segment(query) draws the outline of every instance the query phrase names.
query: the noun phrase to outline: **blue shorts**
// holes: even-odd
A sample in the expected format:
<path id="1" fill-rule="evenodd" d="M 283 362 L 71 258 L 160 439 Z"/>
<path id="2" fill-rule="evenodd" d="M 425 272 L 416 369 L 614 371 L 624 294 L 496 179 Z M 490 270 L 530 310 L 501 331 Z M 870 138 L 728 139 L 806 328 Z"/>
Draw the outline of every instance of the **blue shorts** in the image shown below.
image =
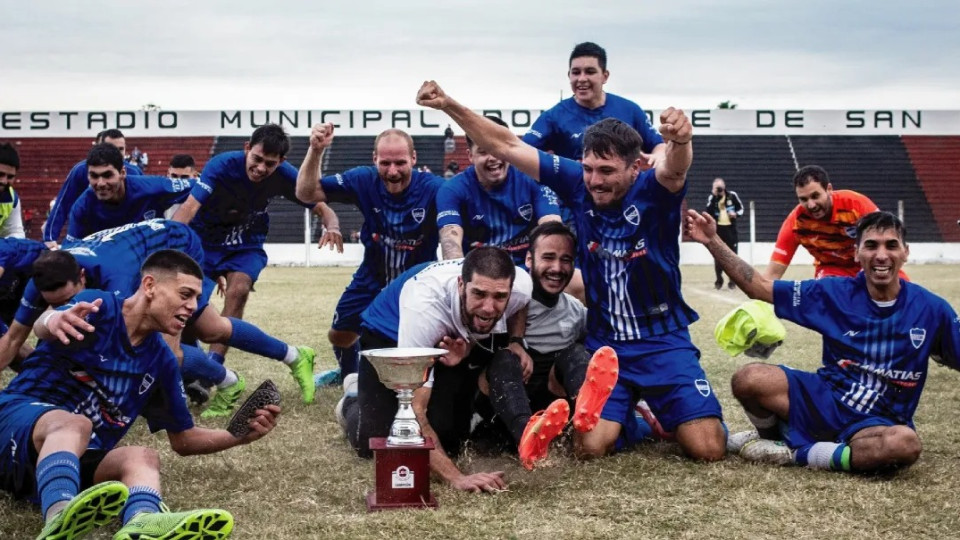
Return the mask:
<path id="1" fill-rule="evenodd" d="M 340 298 L 334 312 L 331 328 L 340 331 L 348 331 L 361 334 L 362 312 L 368 307 L 383 288 L 380 284 L 359 276 L 355 275 Z"/>
<path id="2" fill-rule="evenodd" d="M 214 280 L 218 277 L 233 272 L 240 272 L 249 276 L 255 283 L 261 272 L 267 264 L 268 258 L 262 246 L 248 246 L 232 247 L 203 245 L 204 252 L 203 271 L 205 275 Z"/>
<path id="3" fill-rule="evenodd" d="M 781 430 L 785 443 L 791 448 L 798 448 L 818 442 L 847 442 L 858 432 L 869 427 L 903 425 L 893 419 L 859 412 L 844 405 L 836 398 L 832 385 L 816 373 L 802 371 L 780 365 L 788 380 L 789 410 L 789 419 L 786 425 L 781 425 Z M 911 421 L 908 427 L 914 427 Z"/>
<path id="4" fill-rule="evenodd" d="M 58 406 L 41 402 L 31 397 L 17 394 L 0 394 L 0 489 L 9 492 L 17 499 L 28 498 L 34 502 L 39 502 L 36 484 L 36 469 L 37 453 L 32 442 L 32 437 L 34 426 L 41 416 L 53 410 L 67 410 Z M 94 473 L 107 452 L 100 450 L 87 450 L 81 458 L 81 490 L 92 486 Z"/>
<path id="5" fill-rule="evenodd" d="M 645 399 L 665 430 L 674 431 L 681 423 L 700 418 L 714 417 L 722 420 L 722 408 L 699 362 L 700 352 L 693 344 L 688 330 L 682 329 L 671 333 L 625 344 L 614 345 L 619 361 L 619 375 L 617 383 L 601 414 L 601 418 L 622 424 L 628 444 L 639 442 L 631 440 L 631 426 L 636 424 L 635 405 L 640 398 Z"/>

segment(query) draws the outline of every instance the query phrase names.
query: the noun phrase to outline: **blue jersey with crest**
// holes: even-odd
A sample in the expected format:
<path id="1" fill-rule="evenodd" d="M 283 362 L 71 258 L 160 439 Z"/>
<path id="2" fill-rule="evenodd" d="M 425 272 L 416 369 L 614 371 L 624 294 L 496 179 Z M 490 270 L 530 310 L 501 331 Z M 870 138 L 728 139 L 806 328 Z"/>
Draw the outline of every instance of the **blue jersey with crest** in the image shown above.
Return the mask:
<path id="1" fill-rule="evenodd" d="M 76 302 L 103 299 L 98 312 L 87 314 L 86 319 L 95 329 L 94 333 L 68 346 L 56 340 L 41 341 L 34 352 L 22 363 L 22 370 L 1 393 L 26 396 L 39 402 L 52 404 L 88 418 L 94 425 L 89 448 L 108 450 L 113 449 L 139 415 L 144 415 L 152 431 L 165 430 L 177 433 L 193 427 L 192 417 L 187 407 L 177 360 L 159 332 L 150 333 L 138 346 L 131 344 L 122 311 L 123 300 L 110 293 L 96 290 L 84 290 L 58 310 L 66 310 Z"/>
<path id="2" fill-rule="evenodd" d="M 72 168 L 60 189 L 52 207 L 43 230 L 43 242 L 58 241 L 60 233 L 75 203 L 84 190 L 89 187 L 88 168 L 85 161 L 81 161 Z M 142 170 L 135 165 L 124 162 L 123 167 L 127 175 L 143 175 Z"/>
<path id="3" fill-rule="evenodd" d="M 540 151 L 540 181 L 554 190 L 573 212 L 577 230 L 577 255 L 586 289 L 588 312 L 588 327 L 587 347 L 592 348 L 667 334 L 686 327 L 698 319 L 696 312 L 686 304 L 681 294 L 681 276 L 679 266 L 679 237 L 681 221 L 681 206 L 687 188 L 672 194 L 658 182 L 652 169 L 640 174 L 618 206 L 602 210 L 596 207 L 584 184 L 582 164 Z"/>
<path id="4" fill-rule="evenodd" d="M 551 150 L 557 155 L 571 159 L 582 160 L 582 151 L 583 135 L 587 127 L 606 118 L 616 118 L 633 127 L 641 136 L 643 143 L 643 150 L 648 153 L 657 145 L 664 142 L 658 131 L 653 128 L 645 112 L 634 102 L 607 92 L 604 105 L 595 109 L 588 109 L 578 104 L 574 98 L 568 98 L 561 101 L 549 110 L 543 112 L 526 134 L 522 137 L 523 141 L 541 150 Z"/>
<path id="5" fill-rule="evenodd" d="M 412 171 L 410 184 L 404 192 L 395 196 L 388 192 L 375 167 L 367 166 L 350 169 L 340 174 L 323 177 L 320 183 L 329 201 L 355 205 L 365 218 L 360 233 L 360 240 L 364 247 L 364 258 L 354 278 L 366 280 L 382 287 L 412 266 L 422 262 L 435 261 L 438 244 L 436 195 L 444 179 L 433 174 L 416 171 Z"/>
<path id="6" fill-rule="evenodd" d="M 523 266 L 529 245 L 529 234 L 543 216 L 560 214 L 556 194 L 546 186 L 542 186 L 512 166 L 508 166 L 506 178 L 503 183 L 488 190 L 481 185 L 473 165 L 445 182 L 437 193 L 437 224 L 440 229 L 448 225 L 456 225 L 463 228 L 463 251 L 464 255 L 476 246 L 491 245 L 506 249 L 511 255 L 516 265 Z"/>
<path id="7" fill-rule="evenodd" d="M 182 203 L 189 195 L 195 181 L 191 179 L 174 179 L 158 176 L 134 176 L 128 175 L 125 179 L 125 195 L 123 200 L 117 203 L 102 202 L 97 198 L 94 190 L 88 187 L 80 196 L 71 211 L 66 242 L 73 242 L 99 231 L 145 220 L 163 217 L 164 212 L 172 205 Z"/>
<path id="8" fill-rule="evenodd" d="M 818 332 L 823 336 L 822 363 L 817 373 L 831 383 L 834 397 L 845 406 L 862 413 L 894 419 L 898 423 L 911 425 L 928 372 L 928 359 L 932 358 L 954 369 L 960 369 L 960 319 L 954 309 L 942 298 L 913 283 L 900 279 L 901 289 L 893 306 L 882 307 L 871 299 L 867 290 L 865 274 L 861 272 L 854 278 L 839 277 L 804 281 L 775 281 L 774 286 L 774 303 L 776 315 Z"/>
<path id="9" fill-rule="evenodd" d="M 252 182 L 246 173 L 246 157 L 243 151 L 232 151 L 219 154 L 208 162 L 190 194 L 202 205 L 190 224 L 201 238 L 205 246 L 216 246 L 227 249 L 234 247 L 238 248 L 261 247 L 265 240 L 269 226 L 267 207 L 269 200 L 276 197 L 282 197 L 308 208 L 313 208 L 313 204 L 304 203 L 295 197 L 295 187 L 298 170 L 287 162 L 281 163 L 273 173 L 259 182 Z"/>
<path id="10" fill-rule="evenodd" d="M 0 320 L 8 324 L 12 321 L 27 284 L 32 276 L 32 266 L 37 257 L 47 249 L 43 243 L 32 240 L 15 238 L 0 238 L 0 268 L 4 269 L 0 280 Z"/>
<path id="11" fill-rule="evenodd" d="M 154 219 L 98 232 L 74 243 L 64 245 L 63 249 L 70 252 L 84 271 L 88 288 L 101 289 L 125 299 L 138 289 L 141 280 L 140 267 L 152 253 L 165 249 L 179 250 L 187 254 L 199 264 L 203 264 L 203 251 L 200 240 L 189 226 L 170 220 Z M 15 319 L 23 325 L 31 325 L 48 306 L 32 281 L 27 286 Z"/>

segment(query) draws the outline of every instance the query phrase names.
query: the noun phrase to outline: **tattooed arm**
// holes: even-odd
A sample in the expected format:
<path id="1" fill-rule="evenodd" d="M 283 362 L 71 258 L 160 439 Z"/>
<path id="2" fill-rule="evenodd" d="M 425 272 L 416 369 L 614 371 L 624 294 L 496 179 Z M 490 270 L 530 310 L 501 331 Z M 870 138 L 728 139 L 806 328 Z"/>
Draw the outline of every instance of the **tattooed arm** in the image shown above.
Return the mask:
<path id="1" fill-rule="evenodd" d="M 707 212 L 699 213 L 693 210 L 688 210 L 685 222 L 685 230 L 691 238 L 705 246 L 720 266 L 730 277 L 750 298 L 762 300 L 769 303 L 773 303 L 773 281 L 756 272 L 754 268 L 726 246 L 716 233 L 716 222 Z"/>
<path id="2" fill-rule="evenodd" d="M 440 240 L 442 259 L 445 260 L 455 259 L 464 257 L 462 245 L 463 237 L 463 229 L 458 225 L 446 225 L 440 231 Z"/>

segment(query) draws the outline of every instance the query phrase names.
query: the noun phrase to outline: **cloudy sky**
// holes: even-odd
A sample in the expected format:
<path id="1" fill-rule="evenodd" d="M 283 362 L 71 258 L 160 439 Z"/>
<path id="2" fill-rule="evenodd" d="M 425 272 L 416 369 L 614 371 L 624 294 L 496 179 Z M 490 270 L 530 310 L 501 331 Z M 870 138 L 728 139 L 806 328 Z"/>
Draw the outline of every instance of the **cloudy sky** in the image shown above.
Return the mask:
<path id="1" fill-rule="evenodd" d="M 126 110 L 154 102 L 165 109 L 371 109 L 410 108 L 421 81 L 435 78 L 447 91 L 472 107 L 543 108 L 570 94 L 566 76 L 568 53 L 576 42 L 592 40 L 607 48 L 611 75 L 606 88 L 653 109 L 669 106 L 710 107 L 729 99 L 746 109 L 771 108 L 960 109 L 960 4 L 954 0 L 899 2 L 852 0 L 810 0 L 803 2 L 729 0 L 617 1 L 470 0 L 437 2 L 386 0 L 249 2 L 245 0 L 141 1 L 0 1 L 0 110 Z"/>

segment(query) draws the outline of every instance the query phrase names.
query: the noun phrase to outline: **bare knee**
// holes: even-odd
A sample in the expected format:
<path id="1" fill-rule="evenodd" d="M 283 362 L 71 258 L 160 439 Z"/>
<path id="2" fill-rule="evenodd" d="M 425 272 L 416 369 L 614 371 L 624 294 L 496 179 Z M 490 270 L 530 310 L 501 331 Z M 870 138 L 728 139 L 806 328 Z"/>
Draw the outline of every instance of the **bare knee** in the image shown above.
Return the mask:
<path id="1" fill-rule="evenodd" d="M 616 440 L 619 436 L 621 426 L 616 423 L 600 419 L 600 423 L 591 431 L 584 433 L 575 432 L 574 441 L 574 453 L 577 459 L 587 460 L 605 456 L 614 452 Z"/>
<path id="2" fill-rule="evenodd" d="M 769 389 L 766 381 L 770 376 L 770 370 L 773 369 L 779 370 L 779 368 L 768 364 L 756 363 L 752 363 L 743 366 L 736 371 L 731 380 L 731 389 L 733 394 L 738 400 L 751 399 L 755 398 L 762 394 Z"/>
<path id="3" fill-rule="evenodd" d="M 718 461 L 724 458 L 726 451 L 725 433 L 719 419 L 715 418 L 702 418 L 680 424 L 676 431 L 676 438 L 684 454 L 694 460 L 709 462 Z"/>
<path id="4" fill-rule="evenodd" d="M 913 430 L 906 426 L 893 426 L 883 434 L 883 446 L 886 449 L 891 461 L 899 465 L 911 465 L 919 459 L 922 449 L 922 445 L 918 434 Z"/>
<path id="5" fill-rule="evenodd" d="M 328 338 L 331 344 L 336 347 L 347 348 L 352 347 L 356 342 L 359 337 L 355 332 L 331 329 L 328 332 Z"/>

